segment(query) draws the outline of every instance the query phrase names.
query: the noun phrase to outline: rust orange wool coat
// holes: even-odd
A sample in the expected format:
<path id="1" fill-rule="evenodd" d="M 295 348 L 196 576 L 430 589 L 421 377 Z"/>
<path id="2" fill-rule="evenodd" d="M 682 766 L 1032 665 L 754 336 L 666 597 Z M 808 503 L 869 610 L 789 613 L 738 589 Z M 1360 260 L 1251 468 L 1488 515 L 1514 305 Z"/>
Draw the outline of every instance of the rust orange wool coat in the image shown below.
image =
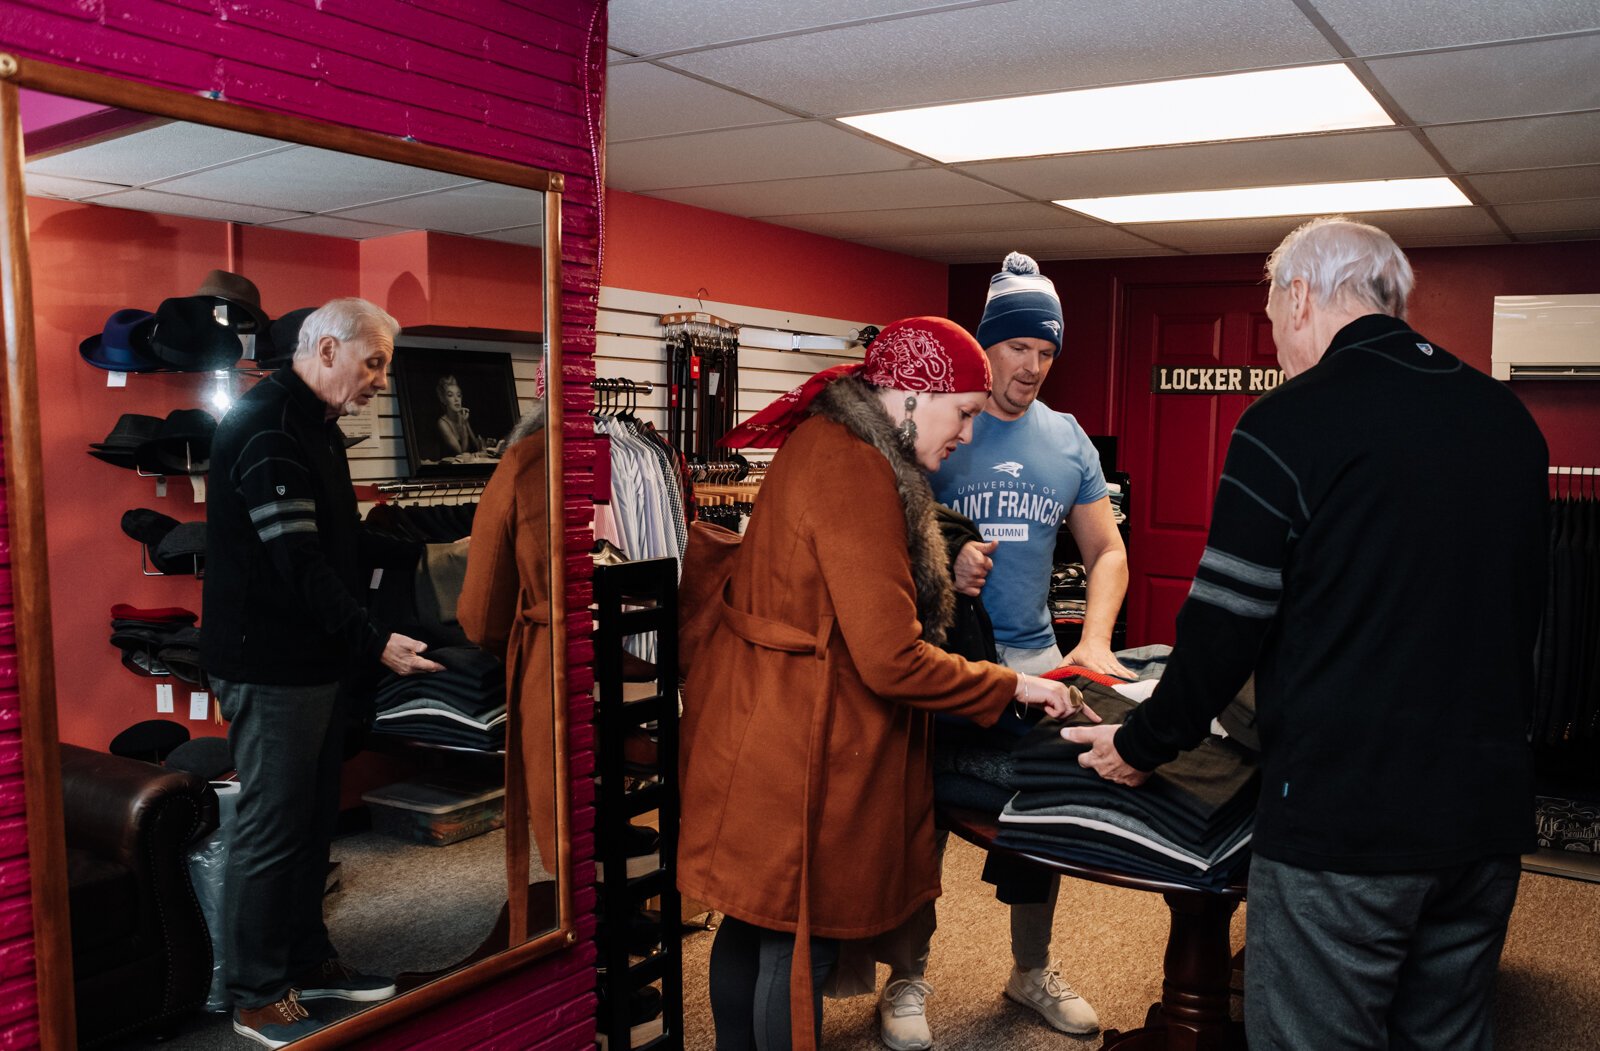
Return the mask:
<path id="1" fill-rule="evenodd" d="M 923 640 L 904 500 L 912 471 L 931 520 L 932 502 L 925 478 L 907 458 L 895 468 L 885 452 L 862 439 L 859 404 L 844 424 L 820 414 L 803 422 L 774 459 L 726 586 L 707 600 L 723 602 L 720 624 L 691 655 L 684 696 L 679 884 L 683 892 L 743 921 L 772 929 L 850 940 L 892 929 L 940 891 L 932 814 L 931 731 L 935 711 L 991 723 L 1015 694 L 1017 676 L 999 665 L 969 662 Z M 706 589 L 691 556 L 682 589 L 686 597 Z M 947 557 L 937 539 L 922 546 L 923 559 Z M 810 1008 L 794 1021 L 810 1035 Z"/>
<path id="2" fill-rule="evenodd" d="M 508 777 L 521 768 L 532 832 L 546 870 L 556 873 L 558 862 L 554 704 L 552 687 L 550 553 L 545 431 L 541 428 L 508 447 L 488 484 L 476 509 L 464 583 L 457 607 L 458 620 L 471 640 L 506 663 L 508 718 L 508 752 L 514 741 L 520 741 L 520 753 L 509 758 Z"/>

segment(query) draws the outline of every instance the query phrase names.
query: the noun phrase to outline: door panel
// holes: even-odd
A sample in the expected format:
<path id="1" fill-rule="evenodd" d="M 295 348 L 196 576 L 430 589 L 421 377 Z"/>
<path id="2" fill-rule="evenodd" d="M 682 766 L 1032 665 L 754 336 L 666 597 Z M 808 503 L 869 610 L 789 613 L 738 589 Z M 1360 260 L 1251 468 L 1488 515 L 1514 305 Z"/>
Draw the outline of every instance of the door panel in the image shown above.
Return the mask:
<path id="1" fill-rule="evenodd" d="M 1275 349 L 1264 310 L 1265 290 L 1257 283 L 1135 286 L 1127 291 L 1121 378 L 1124 458 L 1131 482 L 1128 644 L 1172 643 L 1174 622 L 1203 550 L 1215 493 L 1232 429 L 1253 397 L 1246 395 L 1150 394 L 1151 368 L 1156 365 L 1276 367 Z"/>

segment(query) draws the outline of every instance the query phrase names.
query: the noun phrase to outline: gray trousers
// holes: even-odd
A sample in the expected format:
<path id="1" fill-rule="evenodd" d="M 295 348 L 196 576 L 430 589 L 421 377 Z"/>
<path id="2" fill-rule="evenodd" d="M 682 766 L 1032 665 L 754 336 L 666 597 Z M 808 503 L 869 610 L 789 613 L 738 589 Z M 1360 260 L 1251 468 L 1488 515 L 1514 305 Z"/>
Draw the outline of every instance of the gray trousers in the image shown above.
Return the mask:
<path id="1" fill-rule="evenodd" d="M 1302 869 L 1255 856 L 1249 872 L 1244 1016 L 1250 1051 L 1415 1051 L 1491 1051 L 1493 984 L 1520 876 L 1520 860 L 1514 856 L 1495 857 L 1443 869 L 1401 873 L 1345 874 Z"/>
<path id="2" fill-rule="evenodd" d="M 338 808 L 343 728 L 339 685 L 291 686 L 228 683 L 213 677 L 210 683 L 229 726 L 228 740 L 242 787 L 226 865 L 223 942 L 227 988 L 236 1008 L 255 1009 L 281 999 L 297 977 L 336 955 L 321 914 L 327 867 Z"/>
<path id="3" fill-rule="evenodd" d="M 925 976 L 932 938 L 937 926 L 935 901 L 929 901 L 899 927 L 878 936 L 873 942 L 873 952 L 877 959 L 890 965 L 890 980 Z M 1061 878 L 1051 874 L 1044 902 L 1009 905 L 1012 953 L 1016 966 L 1023 969 L 1040 969 L 1049 965 L 1052 931 Z M 1040 649 L 1020 649 L 1002 645 L 997 647 L 1001 664 L 1020 672 L 1037 675 L 1060 666 L 1063 656 L 1056 645 Z M 937 832 L 936 845 L 941 864 L 949 833 Z"/>

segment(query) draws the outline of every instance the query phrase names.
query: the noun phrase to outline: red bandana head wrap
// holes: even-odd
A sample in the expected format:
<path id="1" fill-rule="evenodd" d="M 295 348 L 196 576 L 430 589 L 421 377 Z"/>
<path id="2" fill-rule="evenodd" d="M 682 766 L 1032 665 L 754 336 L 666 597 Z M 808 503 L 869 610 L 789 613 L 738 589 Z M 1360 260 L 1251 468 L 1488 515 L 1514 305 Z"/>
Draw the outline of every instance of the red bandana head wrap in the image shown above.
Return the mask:
<path id="1" fill-rule="evenodd" d="M 777 448 L 806 417 L 808 407 L 823 389 L 842 376 L 856 374 L 873 386 L 917 392 L 957 393 L 988 392 L 992 383 L 988 359 L 972 335 L 951 320 L 937 317 L 919 317 L 897 321 L 885 327 L 867 348 L 864 362 L 830 368 L 819 372 L 728 433 L 718 443 L 727 448 Z"/>

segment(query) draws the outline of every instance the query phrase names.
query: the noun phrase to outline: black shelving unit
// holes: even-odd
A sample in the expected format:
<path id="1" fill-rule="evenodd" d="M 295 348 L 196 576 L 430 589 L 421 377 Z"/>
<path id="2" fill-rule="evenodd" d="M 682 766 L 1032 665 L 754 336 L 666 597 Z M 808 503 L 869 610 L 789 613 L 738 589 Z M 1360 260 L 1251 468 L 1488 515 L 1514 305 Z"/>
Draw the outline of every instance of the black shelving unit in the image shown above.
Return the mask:
<path id="1" fill-rule="evenodd" d="M 606 933 L 598 950 L 602 1004 L 597 1026 L 610 1051 L 653 1049 L 681 1051 L 684 1046 L 682 1011 L 681 899 L 676 886 L 676 844 L 680 811 L 676 779 L 678 748 L 677 634 L 677 561 L 663 558 L 595 567 L 594 579 L 595 670 L 598 695 L 595 713 L 597 737 L 596 858 L 607 878 L 598 886 Z M 624 639 L 653 631 L 656 635 L 656 675 L 650 695 L 632 700 L 624 699 Z M 658 817 L 660 866 L 649 872 L 628 878 L 627 835 L 630 820 L 654 810 Z M 658 983 L 661 993 L 663 1033 L 637 1045 L 631 1044 L 630 992 Z M 637 961 L 629 951 L 629 923 L 636 910 L 651 898 L 659 898 L 659 940 L 655 950 Z M 623 741 L 628 734 L 652 726 L 657 742 L 654 776 L 644 777 L 625 763 Z"/>
<path id="2" fill-rule="evenodd" d="M 1119 505 L 1123 513 L 1122 521 L 1118 523 L 1118 529 L 1126 548 L 1129 543 L 1130 502 L 1129 477 L 1126 473 L 1107 470 L 1105 476 L 1107 481 L 1121 487 L 1120 501 L 1113 497 L 1113 505 Z M 1072 563 L 1081 563 L 1082 557 L 1064 517 L 1059 529 L 1053 562 L 1057 568 Z M 1063 654 L 1067 654 L 1077 645 L 1082 633 L 1082 620 L 1061 620 L 1052 611 L 1053 626 L 1058 646 Z M 1126 648 L 1127 599 L 1125 595 L 1113 627 L 1111 646 L 1114 651 Z M 1058 591 L 1052 586 L 1052 598 Z"/>

